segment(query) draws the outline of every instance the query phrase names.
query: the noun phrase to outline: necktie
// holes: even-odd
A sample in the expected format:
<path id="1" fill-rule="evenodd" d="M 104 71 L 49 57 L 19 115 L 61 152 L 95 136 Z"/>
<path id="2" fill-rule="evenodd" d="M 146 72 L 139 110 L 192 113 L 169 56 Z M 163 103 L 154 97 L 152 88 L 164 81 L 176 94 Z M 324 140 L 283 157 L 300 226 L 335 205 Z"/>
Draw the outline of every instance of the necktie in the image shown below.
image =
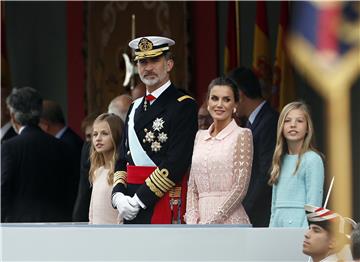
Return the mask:
<path id="1" fill-rule="evenodd" d="M 150 94 L 145 97 L 145 99 L 149 102 L 150 102 L 156 99 L 153 95 Z"/>
<path id="2" fill-rule="evenodd" d="M 153 95 L 149 94 L 150 95 L 145 96 L 144 107 L 144 111 L 146 111 L 148 106 L 149 104 L 150 106 L 150 102 L 156 99 Z"/>

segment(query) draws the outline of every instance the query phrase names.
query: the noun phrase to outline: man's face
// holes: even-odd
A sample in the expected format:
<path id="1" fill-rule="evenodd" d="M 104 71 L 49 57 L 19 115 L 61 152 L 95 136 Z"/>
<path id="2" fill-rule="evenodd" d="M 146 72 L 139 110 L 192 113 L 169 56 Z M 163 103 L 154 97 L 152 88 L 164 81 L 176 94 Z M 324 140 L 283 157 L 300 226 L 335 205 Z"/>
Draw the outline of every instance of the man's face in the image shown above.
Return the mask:
<path id="1" fill-rule="evenodd" d="M 249 116 L 246 113 L 246 105 L 243 98 L 244 98 L 244 94 L 240 89 L 239 91 L 239 100 L 237 104 L 236 115 L 238 118 L 247 117 Z"/>
<path id="2" fill-rule="evenodd" d="M 140 78 L 144 84 L 152 89 L 152 91 L 158 88 L 167 82 L 169 78 L 168 74 L 171 70 L 173 66 L 173 61 L 170 59 L 167 61 L 163 55 L 157 57 L 151 58 L 147 58 L 139 60 L 137 64 Z"/>
<path id="3" fill-rule="evenodd" d="M 85 138 L 86 142 L 91 142 L 92 140 L 92 133 L 93 129 L 91 125 L 87 125 L 89 126 L 86 126 L 85 131 Z"/>
<path id="4" fill-rule="evenodd" d="M 329 233 L 323 228 L 317 225 L 313 224 L 311 224 L 305 234 L 305 238 L 303 242 L 303 253 L 310 256 L 314 258 L 320 259 L 324 258 L 329 255 L 329 251 L 331 250 L 332 243 L 332 239 Z"/>
<path id="5" fill-rule="evenodd" d="M 211 124 L 213 121 L 206 107 L 200 107 L 198 113 L 198 128 L 203 130 L 208 129 Z"/>

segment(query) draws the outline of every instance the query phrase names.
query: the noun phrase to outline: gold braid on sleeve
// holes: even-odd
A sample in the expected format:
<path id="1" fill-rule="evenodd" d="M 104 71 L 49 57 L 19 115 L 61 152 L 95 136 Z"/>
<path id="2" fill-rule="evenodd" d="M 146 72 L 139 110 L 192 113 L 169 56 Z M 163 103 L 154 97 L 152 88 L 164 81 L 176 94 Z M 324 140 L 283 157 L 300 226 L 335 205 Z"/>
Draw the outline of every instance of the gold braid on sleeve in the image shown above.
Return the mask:
<path id="1" fill-rule="evenodd" d="M 120 183 L 126 186 L 127 186 L 127 173 L 124 171 L 118 171 L 114 173 L 114 177 L 113 184 L 114 187 L 118 184 Z"/>

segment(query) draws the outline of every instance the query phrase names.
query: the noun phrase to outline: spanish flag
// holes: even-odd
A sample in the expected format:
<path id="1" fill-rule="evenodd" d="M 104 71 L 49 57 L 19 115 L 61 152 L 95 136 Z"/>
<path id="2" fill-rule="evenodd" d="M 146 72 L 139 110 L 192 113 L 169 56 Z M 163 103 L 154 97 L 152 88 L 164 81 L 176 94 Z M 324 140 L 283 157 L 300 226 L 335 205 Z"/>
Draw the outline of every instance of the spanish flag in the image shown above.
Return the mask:
<path id="1" fill-rule="evenodd" d="M 253 62 L 253 68 L 261 83 L 262 87 L 263 95 L 265 99 L 269 99 L 271 94 L 272 77 L 270 59 L 269 36 L 267 17 L 266 8 L 266 1 L 256 1 L 256 21 L 254 37 Z"/>
<path id="2" fill-rule="evenodd" d="M 228 13 L 226 42 L 225 46 L 224 55 L 224 73 L 225 75 L 230 71 L 240 65 L 239 57 L 239 45 L 238 16 L 237 1 L 229 1 L 228 8 Z"/>
<path id="3" fill-rule="evenodd" d="M 278 29 L 276 54 L 275 61 L 273 72 L 273 86 L 271 98 L 271 102 L 272 106 L 280 112 L 285 105 L 295 99 L 296 95 L 293 77 L 293 73 L 292 68 L 289 62 L 285 47 L 285 40 L 288 27 L 289 23 L 289 6 L 288 1 L 281 1 L 280 6 L 280 17 Z"/>

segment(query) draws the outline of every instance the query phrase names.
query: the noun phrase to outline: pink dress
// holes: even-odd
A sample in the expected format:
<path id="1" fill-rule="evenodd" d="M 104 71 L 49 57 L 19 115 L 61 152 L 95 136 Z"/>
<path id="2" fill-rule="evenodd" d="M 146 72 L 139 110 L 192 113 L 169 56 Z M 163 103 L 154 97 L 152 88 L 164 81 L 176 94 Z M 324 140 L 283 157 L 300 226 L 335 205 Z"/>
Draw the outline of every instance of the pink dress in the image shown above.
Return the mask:
<path id="1" fill-rule="evenodd" d="M 119 215 L 118 211 L 112 207 L 111 203 L 112 185 L 109 185 L 108 180 L 108 175 L 109 169 L 106 169 L 102 166 L 95 170 L 95 179 L 93 185 L 90 204 L 89 211 L 89 224 L 118 224 L 122 222 Z"/>
<path id="2" fill-rule="evenodd" d="M 241 203 L 246 194 L 251 174 L 253 151 L 252 132 L 248 129 L 239 127 L 233 119 L 225 128 L 214 137 L 210 135 L 213 125 L 210 126 L 208 130 L 199 130 L 196 136 L 189 180 L 188 185 L 187 202 L 185 220 L 187 224 L 250 224 L 249 219 Z"/>

